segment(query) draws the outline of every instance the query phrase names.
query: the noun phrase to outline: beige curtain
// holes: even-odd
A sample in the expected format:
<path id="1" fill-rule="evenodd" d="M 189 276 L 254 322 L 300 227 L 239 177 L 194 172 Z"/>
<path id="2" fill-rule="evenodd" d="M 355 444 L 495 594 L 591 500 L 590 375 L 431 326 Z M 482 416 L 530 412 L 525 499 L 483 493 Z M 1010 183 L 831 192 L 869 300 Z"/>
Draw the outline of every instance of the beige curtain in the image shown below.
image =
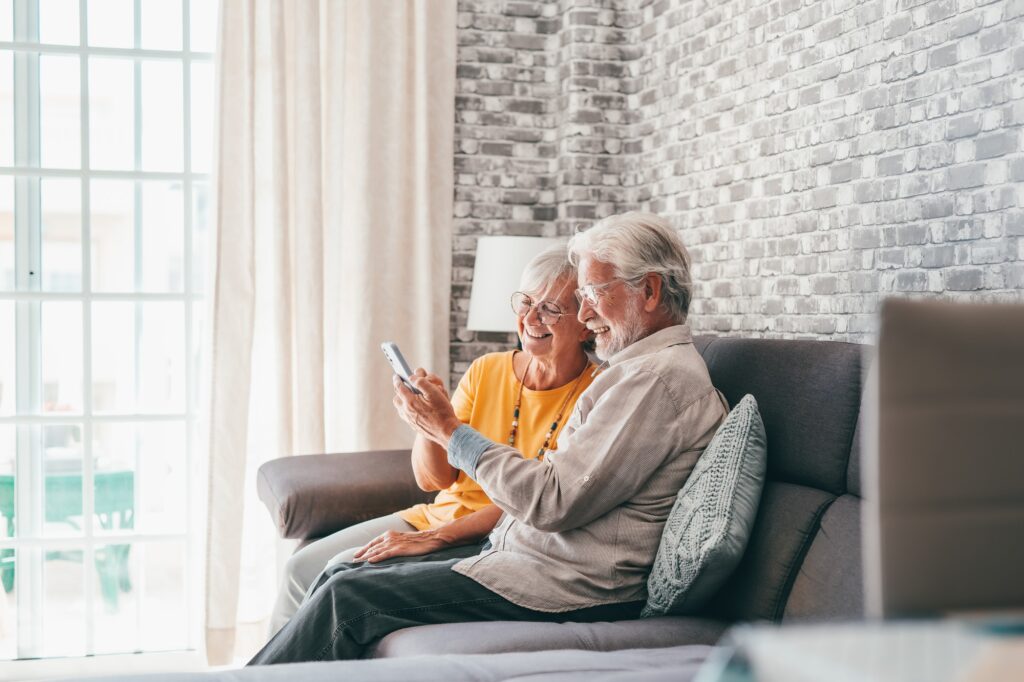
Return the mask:
<path id="1" fill-rule="evenodd" d="M 412 435 L 393 413 L 389 369 L 378 347 L 382 340 L 397 341 L 413 365 L 423 365 L 447 377 L 453 163 L 456 0 L 230 0 L 222 4 L 216 202 L 217 227 L 211 312 L 208 533 L 206 583 L 206 641 L 208 661 L 217 665 L 250 655 L 262 642 L 278 582 L 279 549 L 270 518 L 255 497 L 255 471 L 266 459 L 293 454 L 409 446 Z"/>

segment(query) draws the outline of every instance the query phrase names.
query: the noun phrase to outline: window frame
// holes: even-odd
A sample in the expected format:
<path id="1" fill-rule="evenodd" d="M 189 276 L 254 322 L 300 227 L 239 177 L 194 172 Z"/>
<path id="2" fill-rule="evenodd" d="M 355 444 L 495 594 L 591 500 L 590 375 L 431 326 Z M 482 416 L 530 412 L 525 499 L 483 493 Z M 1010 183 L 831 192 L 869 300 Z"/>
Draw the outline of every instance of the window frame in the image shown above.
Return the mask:
<path id="1" fill-rule="evenodd" d="M 13 425 L 16 431 L 15 504 L 18 532 L 12 539 L 0 534 L 0 549 L 16 550 L 17 656 L 12 661 L 38 657 L 45 637 L 42 619 L 28 614 L 42 613 L 43 569 L 46 548 L 79 549 L 83 552 L 83 585 L 85 629 L 84 657 L 95 655 L 96 547 L 110 543 L 184 542 L 185 551 L 183 584 L 187 630 L 185 651 L 198 650 L 199 630 L 201 533 L 196 480 L 197 373 L 195 309 L 206 297 L 196 286 L 195 267 L 203 262 L 195 250 L 196 184 L 210 189 L 210 174 L 193 172 L 192 139 L 192 76 L 194 63 L 213 63 L 213 53 L 191 51 L 191 0 L 182 0 L 182 42 L 180 50 L 142 49 L 142 0 L 133 0 L 133 48 L 92 47 L 88 45 L 88 0 L 78 0 L 79 45 L 58 45 L 39 42 L 38 0 L 13 0 L 13 41 L 0 41 L 0 49 L 12 54 L 14 93 L 14 157 L 12 166 L 0 166 L 0 179 L 12 178 L 14 187 L 15 289 L 0 291 L 0 302 L 13 301 L 16 321 L 16 409 L 14 415 L 0 415 L 0 425 Z M 133 530 L 112 536 L 96 533 L 93 434 L 95 424 L 179 423 L 184 427 L 185 529 L 181 532 L 144 533 Z M 144 303 L 160 301 L 181 302 L 184 311 L 180 340 L 184 353 L 184 412 L 138 413 L 94 413 L 92 401 L 93 303 L 109 301 L 133 302 L 136 328 L 134 343 L 136 366 L 140 355 L 139 315 Z M 132 170 L 93 170 L 90 166 L 89 65 L 93 57 L 114 57 L 133 64 L 134 166 Z M 134 183 L 134 292 L 95 292 L 92 285 L 90 181 L 105 179 L 125 180 Z M 183 281 L 181 291 L 162 293 L 140 291 L 144 216 L 141 210 L 142 182 L 154 180 L 181 182 L 183 209 Z M 83 533 L 60 537 L 41 534 L 44 451 L 40 432 L 45 425 L 72 423 L 81 427 Z M 182 171 L 142 171 L 142 69 L 145 60 L 168 60 L 182 66 Z M 77 56 L 79 72 L 79 126 L 80 160 L 78 169 L 44 168 L 41 163 L 40 57 L 52 55 Z M 80 181 L 81 283 L 77 292 L 42 291 L 43 236 L 41 186 L 44 178 L 66 178 Z M 81 303 L 81 413 L 43 413 L 42 303 L 66 301 Z M 136 637 L 134 650 L 141 653 L 142 598 L 135 605 Z M 136 450 L 134 494 L 136 503 L 145 492 L 140 485 L 140 453 Z M 135 388 L 138 395 L 139 372 L 135 371 Z"/>

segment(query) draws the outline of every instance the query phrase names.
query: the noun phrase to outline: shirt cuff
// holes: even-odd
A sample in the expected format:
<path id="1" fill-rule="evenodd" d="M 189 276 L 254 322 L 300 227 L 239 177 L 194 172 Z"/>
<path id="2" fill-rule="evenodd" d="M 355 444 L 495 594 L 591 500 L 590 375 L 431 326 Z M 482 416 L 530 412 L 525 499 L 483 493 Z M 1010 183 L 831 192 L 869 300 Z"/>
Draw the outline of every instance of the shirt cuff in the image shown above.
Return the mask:
<path id="1" fill-rule="evenodd" d="M 462 423 L 453 433 L 448 445 L 448 463 L 463 471 L 471 478 L 475 480 L 477 463 L 483 452 L 494 445 L 494 443 L 469 426 Z"/>

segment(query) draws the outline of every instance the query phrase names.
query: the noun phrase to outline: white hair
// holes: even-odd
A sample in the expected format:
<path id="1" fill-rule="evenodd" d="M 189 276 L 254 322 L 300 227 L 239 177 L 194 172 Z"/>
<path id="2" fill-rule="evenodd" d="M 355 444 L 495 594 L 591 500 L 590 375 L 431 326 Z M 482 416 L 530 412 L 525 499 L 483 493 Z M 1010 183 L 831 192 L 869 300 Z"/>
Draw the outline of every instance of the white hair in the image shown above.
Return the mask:
<path id="1" fill-rule="evenodd" d="M 547 248 L 532 259 L 525 267 L 520 280 L 520 290 L 526 293 L 535 295 L 541 293 L 560 278 L 569 277 L 575 286 L 576 274 L 576 266 L 569 261 L 565 243 L 558 243 Z"/>
<path id="2" fill-rule="evenodd" d="M 685 323 L 692 295 L 692 284 L 690 276 L 690 257 L 678 234 L 662 217 L 649 213 L 629 212 L 602 219 L 590 228 L 573 236 L 568 244 L 569 260 L 577 267 L 582 254 L 591 254 L 596 260 L 613 265 L 617 277 L 634 285 L 647 274 L 658 274 L 662 280 L 661 304 L 676 323 Z"/>

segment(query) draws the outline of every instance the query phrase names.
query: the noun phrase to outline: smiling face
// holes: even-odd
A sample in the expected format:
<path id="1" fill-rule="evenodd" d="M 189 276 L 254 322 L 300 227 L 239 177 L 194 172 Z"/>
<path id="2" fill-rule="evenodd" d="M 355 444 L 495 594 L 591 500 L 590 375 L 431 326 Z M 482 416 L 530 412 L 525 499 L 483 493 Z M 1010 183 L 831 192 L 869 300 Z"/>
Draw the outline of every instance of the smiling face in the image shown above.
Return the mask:
<path id="1" fill-rule="evenodd" d="M 524 351 L 535 357 L 555 361 L 577 362 L 583 353 L 581 343 L 591 335 L 577 317 L 577 305 L 574 294 L 575 282 L 571 276 L 564 276 L 557 279 L 540 291 L 523 292 L 530 296 L 534 305 L 525 315 L 521 314 L 517 316 L 517 327 Z M 555 322 L 548 324 L 542 324 L 536 306 L 541 301 L 553 302 L 564 314 Z"/>
<path id="2" fill-rule="evenodd" d="M 600 359 L 605 360 L 648 334 L 648 323 L 643 292 L 616 278 L 616 272 L 611 264 L 597 260 L 589 253 L 580 258 L 578 274 L 578 283 L 581 288 L 587 285 L 607 285 L 597 287 L 597 300 L 595 304 L 585 299 L 580 303 L 578 319 L 595 334 L 596 354 Z"/>

